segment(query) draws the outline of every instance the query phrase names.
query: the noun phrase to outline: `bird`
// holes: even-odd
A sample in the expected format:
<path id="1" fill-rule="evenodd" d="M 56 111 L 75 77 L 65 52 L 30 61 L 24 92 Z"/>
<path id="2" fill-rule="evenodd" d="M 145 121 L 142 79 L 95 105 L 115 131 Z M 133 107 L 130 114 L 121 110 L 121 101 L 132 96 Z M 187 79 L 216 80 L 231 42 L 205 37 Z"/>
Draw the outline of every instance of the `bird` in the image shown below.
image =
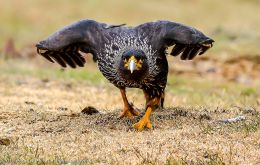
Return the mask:
<path id="1" fill-rule="evenodd" d="M 204 34 L 200 31 L 190 26 L 175 22 L 162 20 L 148 22 L 135 26 L 126 26 L 126 24 L 114 25 L 99 22 L 94 20 L 86 19 L 77 21 L 58 30 L 46 38 L 36 44 L 37 53 L 53 63 L 57 63 L 63 67 L 71 66 L 71 68 L 84 67 L 86 61 L 81 52 L 91 54 L 99 69 L 105 78 L 116 87 L 120 90 L 124 105 L 120 118 L 129 118 L 141 115 L 128 100 L 126 94 L 126 88 L 137 88 L 142 89 L 145 97 L 145 111 L 138 122 L 131 126 L 138 131 L 145 129 L 152 129 L 153 127 L 150 117 L 152 113 L 159 108 L 163 108 L 165 97 L 165 88 L 167 83 L 168 69 L 168 65 L 167 56 L 180 56 L 180 60 L 192 60 L 195 56 L 204 54 L 207 50 L 213 46 L 214 40 Z M 172 46 L 174 46 L 168 55 L 167 49 Z"/>

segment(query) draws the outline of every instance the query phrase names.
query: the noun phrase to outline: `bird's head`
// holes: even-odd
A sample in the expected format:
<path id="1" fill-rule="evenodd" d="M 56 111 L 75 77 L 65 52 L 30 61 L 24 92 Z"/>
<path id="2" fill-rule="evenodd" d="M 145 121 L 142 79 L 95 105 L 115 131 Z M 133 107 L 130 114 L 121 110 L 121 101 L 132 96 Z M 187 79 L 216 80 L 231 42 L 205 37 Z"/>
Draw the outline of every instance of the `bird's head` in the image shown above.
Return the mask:
<path id="1" fill-rule="evenodd" d="M 144 52 L 140 50 L 128 50 L 123 53 L 122 57 L 124 68 L 124 69 L 129 71 L 132 74 L 137 71 L 140 71 L 146 68 L 147 66 L 147 58 Z"/>
<path id="2" fill-rule="evenodd" d="M 124 68 L 123 69 L 124 74 L 131 75 L 140 76 L 143 74 L 145 74 L 148 69 L 148 65 L 147 58 L 145 54 L 142 50 L 126 50 L 122 55 L 121 61 L 120 68 Z"/>

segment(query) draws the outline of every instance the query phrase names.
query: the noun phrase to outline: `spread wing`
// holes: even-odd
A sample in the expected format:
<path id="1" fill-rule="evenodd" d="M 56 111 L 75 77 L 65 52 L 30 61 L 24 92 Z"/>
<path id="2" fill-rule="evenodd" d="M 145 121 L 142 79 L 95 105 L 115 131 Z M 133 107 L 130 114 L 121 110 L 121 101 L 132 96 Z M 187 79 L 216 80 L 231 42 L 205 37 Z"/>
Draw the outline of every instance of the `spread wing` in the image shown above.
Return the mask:
<path id="1" fill-rule="evenodd" d="M 214 40 L 206 36 L 201 32 L 194 28 L 178 23 L 166 21 L 158 21 L 156 22 L 152 22 L 141 25 L 138 27 L 145 31 L 149 30 L 149 35 L 153 35 L 152 36 L 153 39 L 151 39 L 153 43 L 158 43 L 160 48 L 166 48 L 170 46 L 175 45 L 174 46 L 170 54 L 174 56 L 176 56 L 180 55 L 181 59 L 184 60 L 189 60 L 193 59 L 197 54 L 201 55 L 207 51 L 207 50 L 213 46 L 213 44 Z"/>
<path id="2" fill-rule="evenodd" d="M 102 30 L 106 28 L 107 25 L 91 20 L 83 20 L 74 23 L 63 28 L 59 30 L 50 36 L 46 39 L 36 44 L 38 54 L 42 55 L 44 57 L 51 62 L 55 62 L 59 63 L 62 67 L 66 67 L 68 65 L 73 68 L 75 68 L 78 66 L 83 67 L 86 62 L 84 58 L 79 52 L 80 51 L 86 53 L 93 53 L 93 59 L 96 60 L 96 50 L 100 48 L 98 48 L 100 42 L 102 42 Z"/>

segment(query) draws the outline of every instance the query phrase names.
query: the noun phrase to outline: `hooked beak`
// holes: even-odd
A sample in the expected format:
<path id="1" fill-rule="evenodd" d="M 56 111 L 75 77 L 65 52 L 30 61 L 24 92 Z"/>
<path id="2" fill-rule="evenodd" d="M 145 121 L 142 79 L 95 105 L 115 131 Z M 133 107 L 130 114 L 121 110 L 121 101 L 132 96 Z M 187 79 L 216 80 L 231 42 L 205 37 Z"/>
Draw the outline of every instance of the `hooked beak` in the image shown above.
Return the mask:
<path id="1" fill-rule="evenodd" d="M 136 68 L 136 64 L 135 60 L 131 59 L 129 63 L 129 69 L 131 73 L 131 75 Z"/>

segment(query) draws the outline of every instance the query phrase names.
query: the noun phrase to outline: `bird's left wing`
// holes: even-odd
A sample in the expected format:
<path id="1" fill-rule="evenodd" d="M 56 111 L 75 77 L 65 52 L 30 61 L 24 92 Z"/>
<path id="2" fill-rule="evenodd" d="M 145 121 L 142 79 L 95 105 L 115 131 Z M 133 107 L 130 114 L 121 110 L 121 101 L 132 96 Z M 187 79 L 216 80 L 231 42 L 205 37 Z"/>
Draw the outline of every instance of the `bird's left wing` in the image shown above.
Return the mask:
<path id="1" fill-rule="evenodd" d="M 96 51 L 98 48 L 100 41 L 102 41 L 102 30 L 106 28 L 106 24 L 101 23 L 91 20 L 83 20 L 74 23 L 63 28 L 59 30 L 50 36 L 46 39 L 36 44 L 37 52 L 51 62 L 55 62 L 59 63 L 62 67 L 66 67 L 68 65 L 73 68 L 75 68 L 78 66 L 83 67 L 85 63 L 85 58 L 78 52 L 81 51 L 87 53 L 92 53 L 94 61 L 96 58 Z"/>
<path id="2" fill-rule="evenodd" d="M 215 41 L 208 37 L 198 30 L 192 27 L 187 26 L 182 24 L 168 21 L 159 21 L 155 22 L 151 22 L 140 25 L 136 28 L 139 28 L 145 31 L 148 31 L 148 35 L 150 35 L 150 37 L 153 43 L 155 43 L 159 44 L 159 47 L 164 48 L 175 45 L 174 46 L 170 54 L 174 56 L 176 56 L 181 55 L 181 59 L 184 60 L 189 60 L 193 59 L 196 55 L 200 55 L 204 53 L 210 48 L 213 46 L 213 42 Z"/>

